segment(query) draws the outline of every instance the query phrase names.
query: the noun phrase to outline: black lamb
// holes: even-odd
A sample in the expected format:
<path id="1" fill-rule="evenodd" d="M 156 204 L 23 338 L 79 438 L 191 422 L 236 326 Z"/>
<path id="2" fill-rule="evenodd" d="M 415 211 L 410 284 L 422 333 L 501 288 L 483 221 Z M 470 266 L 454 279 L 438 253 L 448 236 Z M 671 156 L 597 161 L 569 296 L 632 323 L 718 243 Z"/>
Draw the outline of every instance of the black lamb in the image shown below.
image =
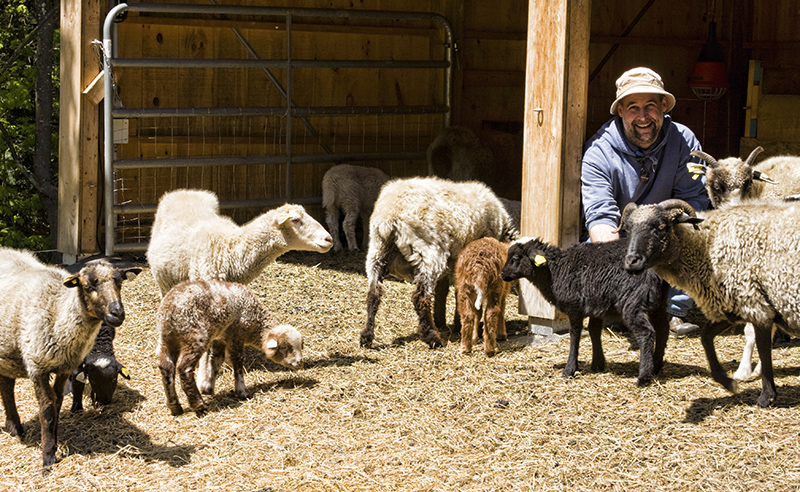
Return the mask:
<path id="1" fill-rule="evenodd" d="M 663 358 L 669 333 L 666 306 L 668 285 L 649 269 L 634 277 L 624 270 L 622 260 L 626 253 L 627 243 L 625 239 L 602 243 L 582 243 L 563 249 L 538 239 L 523 238 L 511 244 L 502 274 L 504 281 L 510 281 L 524 277 L 540 291 L 544 298 L 570 318 L 570 351 L 563 373 L 568 377 L 573 376 L 577 366 L 578 349 L 584 318 L 589 317 L 588 329 L 592 345 L 592 371 L 604 371 L 605 363 L 601 342 L 602 329 L 606 324 L 620 321 L 637 337 L 640 348 L 640 366 L 637 385 L 647 385 L 663 366 Z"/>
<path id="2" fill-rule="evenodd" d="M 119 375 L 130 380 L 129 372 L 115 357 L 113 342 L 115 335 L 115 328 L 103 322 L 93 347 L 82 363 L 71 375 L 69 379 L 73 398 L 71 412 L 79 412 L 83 410 L 82 397 L 87 379 L 90 385 L 91 400 L 94 405 L 105 405 L 110 404 L 116 389 Z"/>

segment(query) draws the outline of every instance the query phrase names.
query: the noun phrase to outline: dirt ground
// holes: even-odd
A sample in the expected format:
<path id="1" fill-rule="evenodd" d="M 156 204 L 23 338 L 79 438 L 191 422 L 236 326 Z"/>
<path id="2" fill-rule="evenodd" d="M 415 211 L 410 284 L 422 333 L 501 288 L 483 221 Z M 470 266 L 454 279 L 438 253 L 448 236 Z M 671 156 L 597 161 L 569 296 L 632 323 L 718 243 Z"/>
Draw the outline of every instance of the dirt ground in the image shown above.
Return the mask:
<path id="1" fill-rule="evenodd" d="M 42 478 L 37 407 L 29 381 L 18 381 L 16 395 L 26 434 L 23 442 L 0 431 L 0 485 L 9 490 L 89 491 L 206 490 L 241 491 L 547 491 L 576 490 L 721 491 L 800 490 L 800 351 L 794 342 L 774 348 L 778 400 L 772 408 L 756 408 L 761 381 L 744 383 L 740 394 L 732 395 L 711 380 L 698 337 L 669 338 L 664 370 L 649 387 L 637 388 L 638 354 L 624 337 L 607 329 L 603 335 L 608 372 L 592 373 L 588 366 L 591 348 L 587 337 L 582 339 L 579 372 L 569 380 L 561 375 L 568 351 L 567 340 L 533 344 L 512 295 L 507 312 L 510 336 L 493 359 L 485 357 L 480 343 L 470 356 L 460 354 L 457 334 L 443 333 L 449 344 L 433 351 L 417 339 L 410 285 L 389 280 L 379 313 L 374 348 L 362 349 L 357 342 L 366 317 L 366 283 L 363 253 L 327 254 L 289 253 L 265 270 L 250 286 L 281 321 L 296 325 L 305 337 L 305 369 L 293 373 L 278 367 L 254 350 L 248 352 L 246 383 L 255 396 L 243 402 L 234 398 L 232 371 L 226 366 L 217 384 L 217 394 L 206 399 L 211 411 L 202 419 L 189 412 L 176 418 L 168 413 L 156 361 L 154 319 L 160 296 L 148 269 L 122 289 L 128 318 L 117 331 L 116 355 L 131 371 L 131 380 L 122 380 L 112 405 L 72 415 L 68 396 L 61 413 L 58 462 L 50 474 Z M 742 337 L 731 332 L 718 338 L 720 358 L 732 372 L 741 356 Z M 450 296 L 448 319 L 452 320 L 453 300 Z"/>

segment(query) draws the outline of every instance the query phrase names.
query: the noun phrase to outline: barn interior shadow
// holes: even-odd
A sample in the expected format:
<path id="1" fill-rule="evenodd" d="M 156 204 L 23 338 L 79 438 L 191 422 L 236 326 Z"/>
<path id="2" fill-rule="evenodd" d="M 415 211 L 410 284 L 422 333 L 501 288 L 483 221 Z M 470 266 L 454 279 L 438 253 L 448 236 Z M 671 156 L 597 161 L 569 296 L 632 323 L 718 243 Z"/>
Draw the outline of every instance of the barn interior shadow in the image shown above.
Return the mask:
<path id="1" fill-rule="evenodd" d="M 69 455 L 77 454 L 87 456 L 95 454 L 124 455 L 141 459 L 147 462 L 163 462 L 173 467 L 184 466 L 190 462 L 191 455 L 198 450 L 199 446 L 173 445 L 162 445 L 154 443 L 146 433 L 128 421 L 123 415 L 133 410 L 146 398 L 140 393 L 120 383 L 111 404 L 97 409 L 90 407 L 79 413 L 70 413 L 66 398 L 59 417 L 58 436 L 59 447 L 65 444 Z M 40 425 L 37 414 L 24 423 L 25 437 L 22 441 L 25 445 L 35 447 L 39 446 L 41 439 Z"/>

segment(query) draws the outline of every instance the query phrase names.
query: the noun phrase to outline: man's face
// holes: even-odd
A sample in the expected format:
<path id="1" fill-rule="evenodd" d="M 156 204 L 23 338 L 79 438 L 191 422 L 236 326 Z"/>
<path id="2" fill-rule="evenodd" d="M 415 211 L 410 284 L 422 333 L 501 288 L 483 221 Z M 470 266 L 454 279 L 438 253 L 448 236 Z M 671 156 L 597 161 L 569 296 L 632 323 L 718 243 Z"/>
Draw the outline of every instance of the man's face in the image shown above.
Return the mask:
<path id="1" fill-rule="evenodd" d="M 618 106 L 618 113 L 622 120 L 625 135 L 630 142 L 642 149 L 647 149 L 655 142 L 662 126 L 667 103 L 661 95 L 643 93 L 639 94 L 632 94 L 624 98 Z"/>

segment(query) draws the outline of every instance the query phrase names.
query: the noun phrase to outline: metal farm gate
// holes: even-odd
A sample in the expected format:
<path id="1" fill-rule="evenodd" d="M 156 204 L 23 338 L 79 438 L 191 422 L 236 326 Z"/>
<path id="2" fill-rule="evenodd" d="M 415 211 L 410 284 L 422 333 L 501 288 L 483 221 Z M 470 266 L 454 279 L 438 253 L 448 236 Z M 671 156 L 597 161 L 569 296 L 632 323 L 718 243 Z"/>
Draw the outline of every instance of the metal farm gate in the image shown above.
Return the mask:
<path id="1" fill-rule="evenodd" d="M 104 209 L 106 254 L 146 250 L 150 226 L 160 195 L 176 187 L 212 189 L 237 221 L 249 218 L 266 208 L 290 201 L 307 205 L 319 205 L 321 174 L 335 162 L 368 162 L 394 175 L 426 173 L 425 151 L 432 138 L 450 122 L 451 94 L 451 67 L 455 48 L 450 24 L 443 16 L 434 13 L 229 6 L 219 6 L 210 0 L 211 5 L 167 4 L 119 4 L 108 13 L 103 26 L 104 110 Z"/>

